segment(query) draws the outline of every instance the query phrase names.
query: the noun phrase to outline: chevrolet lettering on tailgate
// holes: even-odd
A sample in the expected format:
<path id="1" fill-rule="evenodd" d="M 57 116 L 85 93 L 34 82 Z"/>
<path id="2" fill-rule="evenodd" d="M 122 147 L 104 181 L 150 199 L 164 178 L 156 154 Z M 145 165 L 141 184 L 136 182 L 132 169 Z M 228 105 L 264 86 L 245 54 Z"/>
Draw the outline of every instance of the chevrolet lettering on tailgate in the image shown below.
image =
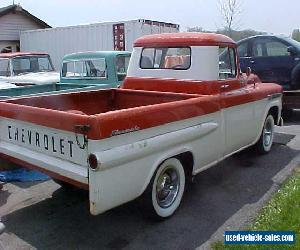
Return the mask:
<path id="1" fill-rule="evenodd" d="M 63 133 L 58 130 L 52 129 L 53 130 L 45 129 L 41 126 L 33 126 L 29 124 L 24 123 L 20 124 L 20 121 L 17 125 L 12 119 L 11 121 L 7 120 L 8 121 L 1 121 L 1 139 L 16 145 L 24 146 L 27 148 L 60 158 L 68 160 L 75 163 L 81 163 L 83 157 L 79 157 L 85 154 L 85 150 L 80 148 L 77 144 L 75 134 L 69 133 L 63 130 Z M 83 141 L 84 139 L 82 135 L 78 135 L 78 140 Z"/>
<path id="2" fill-rule="evenodd" d="M 73 156 L 73 148 L 74 142 L 70 140 L 66 140 L 63 138 L 58 138 L 54 135 L 51 135 L 45 134 L 25 128 L 21 128 L 15 127 L 11 125 L 8 125 L 8 139 L 11 141 L 19 142 L 39 148 L 45 149 L 46 151 L 50 151 L 53 153 L 58 153 L 62 155 L 66 155 L 72 158 Z"/>

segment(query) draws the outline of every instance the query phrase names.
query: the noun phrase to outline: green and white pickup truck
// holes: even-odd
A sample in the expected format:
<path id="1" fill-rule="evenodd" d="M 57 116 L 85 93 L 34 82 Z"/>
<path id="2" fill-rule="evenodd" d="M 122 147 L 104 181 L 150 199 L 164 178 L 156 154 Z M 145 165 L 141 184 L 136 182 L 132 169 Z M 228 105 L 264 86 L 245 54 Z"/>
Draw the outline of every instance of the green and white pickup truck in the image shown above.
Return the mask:
<path id="1" fill-rule="evenodd" d="M 118 87 L 123 81 L 126 75 L 128 65 L 130 57 L 130 52 L 120 51 L 107 51 L 103 52 L 99 51 L 93 52 L 81 52 L 67 55 L 63 58 L 62 67 L 60 75 L 60 83 L 53 83 L 38 85 L 18 87 L 19 88 L 0 89 L 0 99 L 6 99 L 16 97 L 42 95 L 47 95 L 61 93 L 81 91 L 96 89 L 105 89 Z"/>

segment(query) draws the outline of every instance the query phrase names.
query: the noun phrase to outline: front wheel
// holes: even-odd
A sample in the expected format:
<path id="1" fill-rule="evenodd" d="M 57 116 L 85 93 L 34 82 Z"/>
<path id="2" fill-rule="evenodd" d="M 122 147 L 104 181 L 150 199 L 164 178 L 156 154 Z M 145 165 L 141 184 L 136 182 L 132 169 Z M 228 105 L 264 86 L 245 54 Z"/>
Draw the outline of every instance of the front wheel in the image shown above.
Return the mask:
<path id="1" fill-rule="evenodd" d="M 159 166 L 151 180 L 143 196 L 143 201 L 149 216 L 150 215 L 153 218 L 160 219 L 164 219 L 169 217 L 173 215 L 179 206 L 181 202 L 183 195 L 185 187 L 185 173 L 184 168 L 179 160 L 175 158 L 170 158 L 165 161 Z"/>
<path id="2" fill-rule="evenodd" d="M 270 152 L 273 143 L 274 135 L 274 130 L 275 124 L 273 116 L 269 114 L 266 119 L 264 123 L 263 129 L 260 137 L 258 141 L 255 145 L 255 147 L 259 153 L 264 154 Z"/>

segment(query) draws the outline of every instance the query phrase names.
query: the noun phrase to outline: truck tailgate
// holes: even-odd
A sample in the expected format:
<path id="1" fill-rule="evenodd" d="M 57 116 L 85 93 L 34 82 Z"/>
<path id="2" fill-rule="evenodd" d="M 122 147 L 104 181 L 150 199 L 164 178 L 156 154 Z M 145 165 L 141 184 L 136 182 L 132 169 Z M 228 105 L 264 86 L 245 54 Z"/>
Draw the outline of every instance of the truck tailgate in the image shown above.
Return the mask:
<path id="1" fill-rule="evenodd" d="M 83 135 L 77 135 L 73 132 L 64 131 L 34 124 L 27 122 L 1 117 L 0 120 L 0 151 L 1 153 L 18 159 L 46 170 L 68 178 L 73 179 L 82 183 L 87 183 L 88 170 L 87 163 L 87 152 L 86 148 L 80 147 L 76 142 L 83 143 L 84 139 Z"/>

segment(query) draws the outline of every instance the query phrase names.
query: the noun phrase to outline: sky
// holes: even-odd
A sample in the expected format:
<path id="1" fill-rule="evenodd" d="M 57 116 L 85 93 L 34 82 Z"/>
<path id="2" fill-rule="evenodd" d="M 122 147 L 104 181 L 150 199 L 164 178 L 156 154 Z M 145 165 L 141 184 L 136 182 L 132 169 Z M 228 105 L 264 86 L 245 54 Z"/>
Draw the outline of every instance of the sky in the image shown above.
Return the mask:
<path id="1" fill-rule="evenodd" d="M 138 19 L 149 19 L 180 24 L 181 31 L 185 31 L 189 27 L 199 26 L 206 30 L 215 30 L 222 27 L 222 20 L 218 5 L 219 0 L 156 0 L 148 1 L 126 0 L 61 0 L 15 0 L 15 3 L 20 3 L 23 8 L 44 21 L 53 27 L 74 25 L 108 21 L 118 21 Z M 260 1 L 256 0 L 239 0 L 241 4 L 241 8 L 242 12 L 239 18 L 237 29 L 252 29 L 269 33 L 290 35 L 295 28 L 300 28 L 300 17 L 299 19 L 300 4 L 300 0 L 264 0 Z M 13 0 L 0 0 L 0 6 L 4 6 L 12 4 Z"/>

